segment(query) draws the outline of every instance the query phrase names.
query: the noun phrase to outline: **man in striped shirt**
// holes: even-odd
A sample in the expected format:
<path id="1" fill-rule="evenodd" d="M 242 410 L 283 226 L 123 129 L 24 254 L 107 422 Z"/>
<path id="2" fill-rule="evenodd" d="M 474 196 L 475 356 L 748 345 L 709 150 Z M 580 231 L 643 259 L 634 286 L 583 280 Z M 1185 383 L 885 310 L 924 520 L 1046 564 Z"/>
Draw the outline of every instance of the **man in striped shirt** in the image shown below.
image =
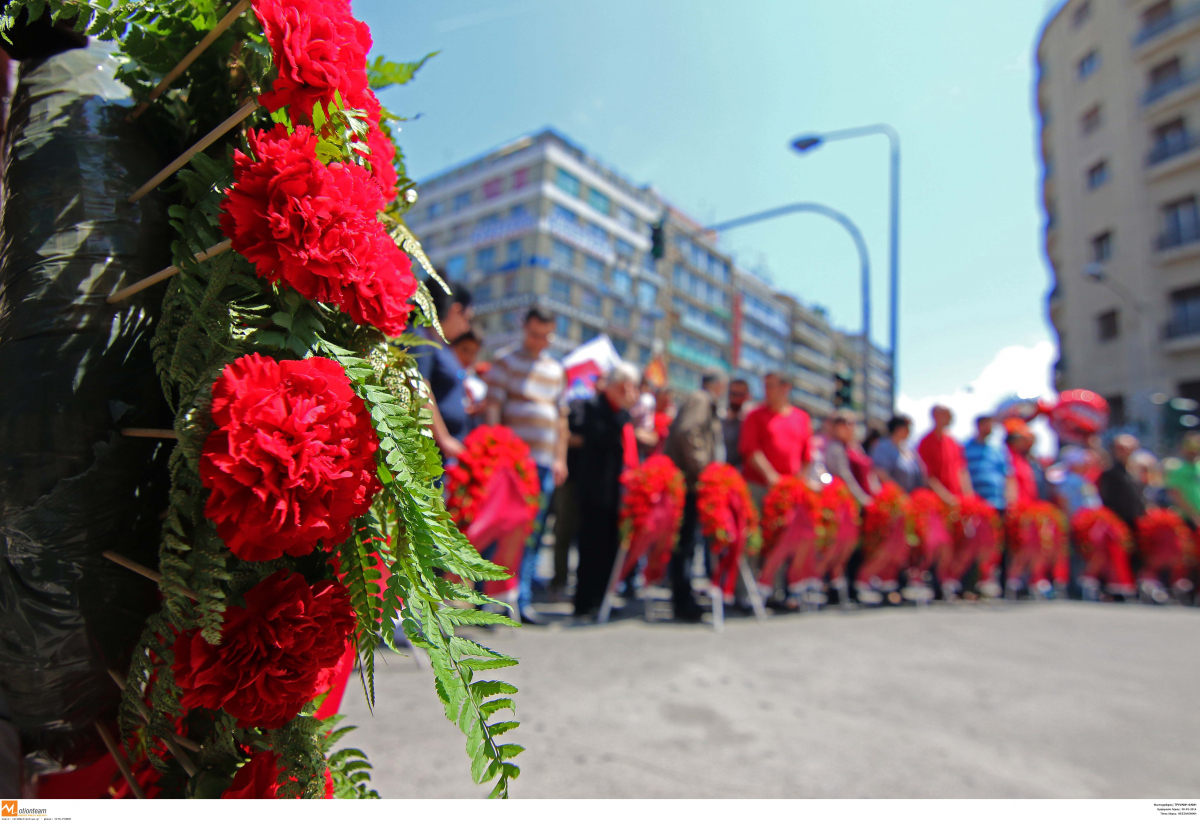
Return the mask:
<path id="1" fill-rule="evenodd" d="M 528 445 L 537 468 L 542 491 L 541 507 L 519 571 L 518 605 L 522 622 L 537 624 L 542 622 L 532 605 L 532 583 L 546 518 L 553 492 L 567 477 L 566 455 L 568 440 L 565 372 L 561 364 L 550 356 L 548 349 L 555 324 L 554 317 L 534 306 L 526 313 L 521 346 L 497 357 L 488 374 L 487 413 L 489 424 L 503 424 Z"/>

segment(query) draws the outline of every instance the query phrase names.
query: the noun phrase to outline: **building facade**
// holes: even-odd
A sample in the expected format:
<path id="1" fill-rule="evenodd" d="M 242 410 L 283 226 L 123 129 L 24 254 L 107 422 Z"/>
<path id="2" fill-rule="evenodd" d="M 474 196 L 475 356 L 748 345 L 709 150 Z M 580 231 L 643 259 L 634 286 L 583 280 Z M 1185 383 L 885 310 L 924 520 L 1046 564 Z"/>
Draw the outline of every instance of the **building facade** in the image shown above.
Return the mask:
<path id="1" fill-rule="evenodd" d="M 892 415 L 891 398 L 893 394 L 891 356 L 884 350 L 872 342 L 868 360 L 869 368 L 865 384 L 863 378 L 863 348 L 862 335 L 834 332 L 834 359 L 835 373 L 842 373 L 850 377 L 852 406 L 860 411 L 869 426 L 882 429 Z M 866 396 L 864 400 L 864 384 L 866 388 Z"/>
<path id="2" fill-rule="evenodd" d="M 1060 344 L 1054 379 L 1059 389 L 1088 388 L 1108 398 L 1113 421 L 1148 433 L 1155 429 L 1155 393 L 1200 399 L 1200 210 L 1200 31 L 1200 2 L 1189 0 L 1068 0 L 1048 19 L 1037 47 L 1037 106 L 1040 117 L 1045 252 L 1054 276 L 1047 307 Z"/>
<path id="3" fill-rule="evenodd" d="M 695 389 L 705 371 L 715 369 L 748 379 L 756 395 L 761 395 L 762 376 L 773 369 L 793 375 L 795 402 L 819 418 L 833 412 L 838 335 L 822 312 L 777 289 L 766 279 L 739 269 L 718 244 L 718 237 L 646 186 L 636 186 L 551 129 L 521 139 L 424 181 L 409 220 L 435 266 L 472 289 L 477 324 L 485 336 L 485 353 L 518 341 L 523 314 L 535 304 L 554 314 L 558 324 L 551 350 L 559 356 L 601 333 L 609 335 L 621 356 L 643 366 L 660 353 L 665 357 L 670 384 L 677 389 Z M 663 224 L 663 256 L 656 260 L 651 255 L 651 227 Z"/>

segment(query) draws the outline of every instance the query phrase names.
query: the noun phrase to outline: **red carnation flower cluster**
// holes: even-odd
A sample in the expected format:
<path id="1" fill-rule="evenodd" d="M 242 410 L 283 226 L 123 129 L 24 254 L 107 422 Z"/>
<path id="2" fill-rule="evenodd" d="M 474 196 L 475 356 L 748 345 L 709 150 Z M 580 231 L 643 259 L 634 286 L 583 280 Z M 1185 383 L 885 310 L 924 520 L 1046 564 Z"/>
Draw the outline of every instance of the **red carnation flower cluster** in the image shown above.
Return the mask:
<path id="1" fill-rule="evenodd" d="M 417 286 L 409 258 L 394 243 L 376 216 L 385 201 L 366 168 L 338 162 L 325 167 L 316 156 L 316 137 L 309 126 L 298 127 L 290 135 L 281 123 L 269 131 L 249 131 L 249 141 L 253 156 L 237 151 L 234 155 L 234 182 L 222 207 L 221 228 L 236 250 L 254 264 L 258 275 L 272 283 L 283 281 L 306 298 L 335 305 L 359 324 L 370 324 L 392 337 L 403 333 Z"/>
<path id="2" fill-rule="evenodd" d="M 651 456 L 636 469 L 627 471 L 621 477 L 621 482 L 625 489 L 620 516 L 621 527 L 632 533 L 642 532 L 652 511 L 661 505 L 666 505 L 673 509 L 669 519 L 673 524 L 673 530 L 677 531 L 683 512 L 685 489 L 682 473 L 670 458 L 660 454 Z"/>
<path id="3" fill-rule="evenodd" d="M 181 633 L 174 642 L 174 677 L 182 692 L 182 707 L 224 710 L 244 727 L 280 728 L 295 716 L 316 694 L 322 670 L 337 664 L 345 649 L 345 642 L 355 625 L 355 616 L 347 590 L 336 582 L 322 580 L 310 587 L 302 575 L 279 569 L 245 593 L 245 607 L 229 606 L 224 613 L 221 645 L 211 645 L 201 637 L 198 628 Z"/>
<path id="4" fill-rule="evenodd" d="M 1116 542 L 1126 554 L 1132 552 L 1134 543 L 1129 526 L 1108 508 L 1102 506 L 1097 508 L 1083 509 L 1076 512 L 1070 522 L 1070 534 L 1082 556 L 1088 557 L 1098 550 L 1106 550 L 1109 543 Z"/>
<path id="5" fill-rule="evenodd" d="M 798 507 L 803 509 L 816 528 L 822 517 L 821 498 L 801 479 L 794 476 L 783 476 L 766 494 L 763 501 L 762 528 L 764 545 L 770 549 L 789 524 L 792 510 Z"/>
<path id="6" fill-rule="evenodd" d="M 893 482 L 885 482 L 880 490 L 866 507 L 863 523 L 863 539 L 864 551 L 869 555 L 886 543 L 896 527 L 902 527 L 906 533 L 912 530 L 912 511 L 908 497 L 898 485 Z"/>
<path id="7" fill-rule="evenodd" d="M 473 521 L 490 479 L 497 469 L 511 466 L 515 471 L 529 507 L 531 521 L 536 518 L 541 491 L 535 464 L 530 457 L 528 446 L 508 428 L 502 425 L 490 426 L 483 425 L 473 430 L 463 441 L 465 451 L 459 456 L 458 464 L 446 470 L 447 508 L 456 524 L 463 527 Z"/>
<path id="8" fill-rule="evenodd" d="M 746 537 L 746 543 L 751 543 L 757 537 L 758 525 L 758 514 L 744 479 L 736 469 L 725 463 L 712 463 L 701 472 L 697 484 L 697 511 L 702 531 L 711 543 L 713 552 L 717 554 L 723 553 L 737 541 L 739 535 L 732 502 L 732 498 L 740 499 L 741 524 Z"/>
<path id="9" fill-rule="evenodd" d="M 256 753 L 237 771 L 230 786 L 221 795 L 221 799 L 275 799 L 279 788 L 280 768 L 278 755 L 268 749 Z M 332 775 L 327 767 L 325 774 L 325 790 L 323 798 L 332 800 L 334 791 Z"/>
<path id="10" fill-rule="evenodd" d="M 1191 556 L 1196 550 L 1194 535 L 1181 516 L 1174 510 L 1167 508 L 1151 508 L 1137 522 L 1137 541 L 1140 552 L 1145 556 L 1150 556 L 1160 552 L 1175 556 Z"/>
<path id="11" fill-rule="evenodd" d="M 321 357 L 279 362 L 259 354 L 249 354 L 228 364 L 212 388 L 212 416 L 215 427 L 204 443 L 198 471 L 203 485 L 211 491 L 205 510 L 230 550 L 242 560 L 258 561 L 309 554 L 321 540 L 328 549 L 349 538 L 351 521 L 367 511 L 379 487 L 374 456 L 379 443 L 363 401 L 354 393 L 341 365 Z"/>
<path id="12" fill-rule="evenodd" d="M 917 488 L 909 496 L 910 507 L 915 534 L 922 543 L 928 540 L 931 528 L 938 522 L 944 527 L 947 534 L 950 532 L 952 511 L 943 499 L 934 492 L 926 488 Z"/>
<path id="13" fill-rule="evenodd" d="M 979 530 L 985 528 L 991 531 L 990 544 L 999 545 L 1001 530 L 1000 514 L 978 494 L 959 498 L 957 515 L 954 520 L 953 532 L 956 544 L 977 540 Z"/>
<path id="14" fill-rule="evenodd" d="M 397 177 L 393 163 L 395 152 L 394 144 L 379 127 L 381 107 L 369 85 L 366 58 L 372 44 L 369 26 L 354 18 L 348 0 L 254 0 L 254 10 L 262 24 L 272 51 L 277 76 L 270 91 L 260 96 L 260 100 L 271 112 L 286 107 L 293 122 L 310 124 L 314 106 L 319 103 L 327 110 L 339 92 L 345 107 L 365 111 L 370 129 L 366 140 L 373 177 L 387 202 L 395 198 Z"/>

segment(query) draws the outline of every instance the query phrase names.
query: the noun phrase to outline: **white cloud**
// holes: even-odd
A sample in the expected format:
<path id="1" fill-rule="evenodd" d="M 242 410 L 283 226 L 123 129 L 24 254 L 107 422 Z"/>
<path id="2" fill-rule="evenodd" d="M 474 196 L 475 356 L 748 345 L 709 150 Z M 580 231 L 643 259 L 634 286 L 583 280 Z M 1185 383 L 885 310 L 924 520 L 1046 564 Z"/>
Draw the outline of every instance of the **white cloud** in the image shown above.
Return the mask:
<path id="1" fill-rule="evenodd" d="M 978 377 L 965 386 L 950 393 L 914 398 L 901 393 L 897 399 L 898 410 L 914 418 L 917 440 L 931 428 L 930 410 L 934 404 L 942 404 L 952 409 L 955 416 L 952 432 L 961 442 L 973 434 L 973 419 L 980 414 L 994 411 L 1001 401 L 1017 396 L 1022 398 L 1053 397 L 1057 394 L 1049 381 L 1056 348 L 1051 341 L 1041 341 L 1032 346 L 1011 346 L 1001 349 L 985 367 Z M 1033 426 L 1037 439 L 1036 451 L 1041 455 L 1054 453 L 1056 440 L 1042 417 Z"/>

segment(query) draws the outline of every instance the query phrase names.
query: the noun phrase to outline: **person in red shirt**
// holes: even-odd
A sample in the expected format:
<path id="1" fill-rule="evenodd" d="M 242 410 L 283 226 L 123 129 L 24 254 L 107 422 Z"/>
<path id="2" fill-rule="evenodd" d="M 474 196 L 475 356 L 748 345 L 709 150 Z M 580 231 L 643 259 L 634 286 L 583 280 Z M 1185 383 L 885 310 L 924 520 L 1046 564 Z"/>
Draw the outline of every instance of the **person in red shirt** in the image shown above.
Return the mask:
<path id="1" fill-rule="evenodd" d="M 1012 466 L 1012 472 L 1015 488 L 1015 498 L 1017 502 L 1031 502 L 1039 499 L 1037 476 L 1028 455 L 1035 441 L 1035 437 L 1026 423 L 1018 419 L 1007 421 L 1005 426 L 1008 431 L 1006 441 Z"/>
<path id="2" fill-rule="evenodd" d="M 918 453 L 926 465 L 930 487 L 947 502 L 952 502 L 955 497 L 974 495 L 961 445 L 949 435 L 948 430 L 953 420 L 953 414 L 947 406 L 935 405 L 931 411 L 934 428 L 919 444 Z"/>
<path id="3" fill-rule="evenodd" d="M 764 378 L 765 403 L 750 412 L 742 424 L 739 442 L 739 451 L 743 459 L 742 472 L 756 500 L 760 502 L 769 487 L 778 482 L 782 476 L 798 475 L 809 459 L 809 444 L 812 433 L 810 417 L 805 411 L 792 405 L 790 398 L 792 387 L 791 376 L 771 371 Z"/>

